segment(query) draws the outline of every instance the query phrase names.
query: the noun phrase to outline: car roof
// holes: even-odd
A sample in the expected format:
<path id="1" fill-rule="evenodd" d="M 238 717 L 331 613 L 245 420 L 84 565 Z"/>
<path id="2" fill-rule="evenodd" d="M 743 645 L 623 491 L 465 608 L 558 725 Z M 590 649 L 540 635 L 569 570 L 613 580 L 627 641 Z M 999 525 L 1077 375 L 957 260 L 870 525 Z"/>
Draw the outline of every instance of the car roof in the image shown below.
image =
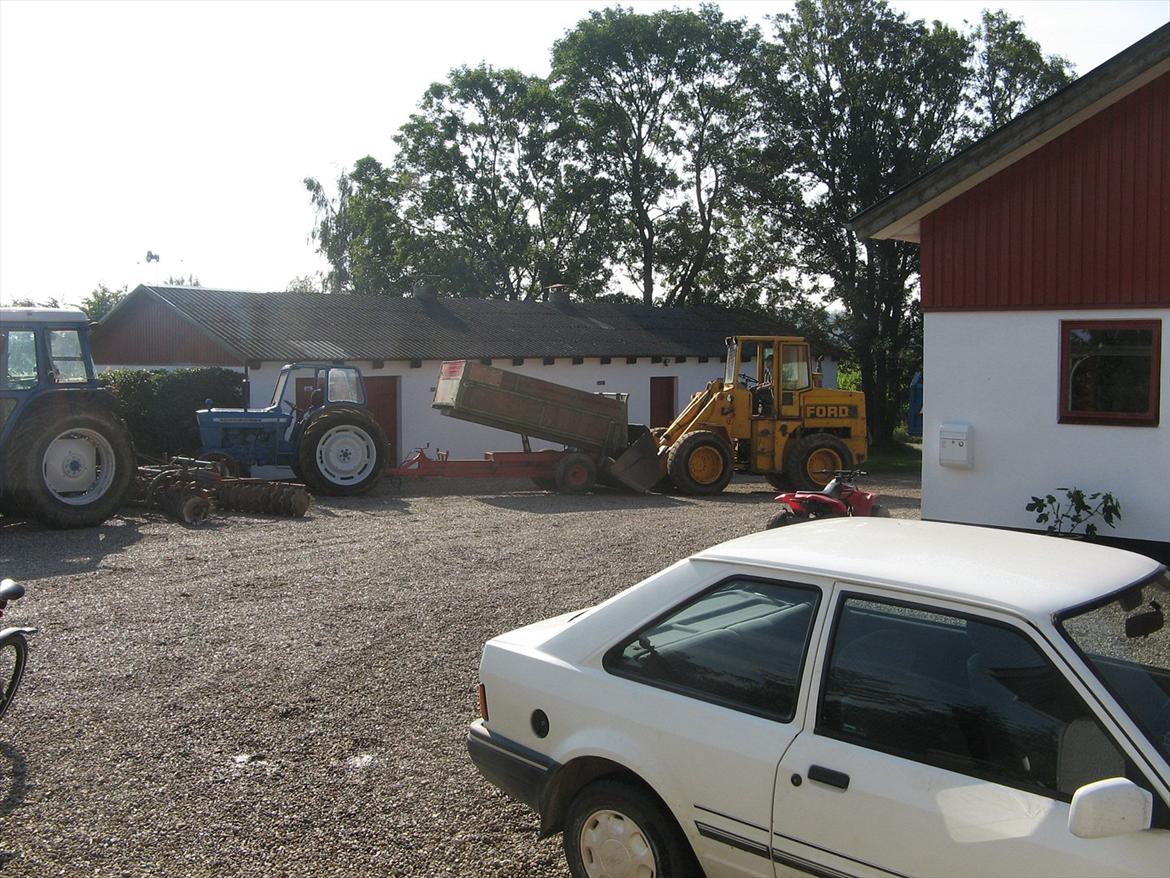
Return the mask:
<path id="1" fill-rule="evenodd" d="M 0 308 L 0 322 L 44 323 L 56 322 L 79 323 L 88 324 L 89 318 L 84 312 L 74 309 L 52 308 Z"/>
<path id="2" fill-rule="evenodd" d="M 879 584 L 915 595 L 998 607 L 1036 619 L 1049 618 L 1060 610 L 1087 603 L 1154 575 L 1163 565 L 1142 555 L 1081 541 L 977 526 L 880 518 L 858 517 L 804 522 L 731 540 L 696 554 L 694 558 L 761 566 L 777 570 L 826 575 L 841 580 Z"/>

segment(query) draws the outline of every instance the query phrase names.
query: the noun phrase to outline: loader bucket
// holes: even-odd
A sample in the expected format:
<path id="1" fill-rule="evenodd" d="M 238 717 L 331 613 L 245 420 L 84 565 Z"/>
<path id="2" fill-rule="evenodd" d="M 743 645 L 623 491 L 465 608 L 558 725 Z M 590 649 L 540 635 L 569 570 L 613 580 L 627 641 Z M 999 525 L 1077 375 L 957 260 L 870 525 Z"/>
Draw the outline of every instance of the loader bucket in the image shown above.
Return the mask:
<path id="1" fill-rule="evenodd" d="M 609 468 L 609 474 L 626 486 L 643 493 L 648 491 L 665 476 L 664 461 L 658 458 L 659 449 L 655 440 L 649 433 L 645 433 L 624 451 Z"/>

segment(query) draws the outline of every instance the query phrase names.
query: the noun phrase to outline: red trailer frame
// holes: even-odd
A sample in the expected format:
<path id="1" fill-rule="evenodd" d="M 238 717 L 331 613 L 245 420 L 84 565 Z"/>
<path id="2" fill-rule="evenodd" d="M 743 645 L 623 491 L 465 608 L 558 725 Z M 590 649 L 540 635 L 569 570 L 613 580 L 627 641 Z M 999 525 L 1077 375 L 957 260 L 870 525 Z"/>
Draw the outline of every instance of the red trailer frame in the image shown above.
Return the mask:
<path id="1" fill-rule="evenodd" d="M 423 449 L 418 449 L 398 467 L 386 470 L 386 475 L 395 477 L 500 478 L 530 478 L 543 488 L 577 494 L 589 492 L 596 482 L 597 466 L 591 456 L 578 451 L 563 451 L 551 450 L 512 452 L 486 452 L 483 459 L 450 459 L 447 451 L 438 451 L 435 458 L 429 457 Z"/>

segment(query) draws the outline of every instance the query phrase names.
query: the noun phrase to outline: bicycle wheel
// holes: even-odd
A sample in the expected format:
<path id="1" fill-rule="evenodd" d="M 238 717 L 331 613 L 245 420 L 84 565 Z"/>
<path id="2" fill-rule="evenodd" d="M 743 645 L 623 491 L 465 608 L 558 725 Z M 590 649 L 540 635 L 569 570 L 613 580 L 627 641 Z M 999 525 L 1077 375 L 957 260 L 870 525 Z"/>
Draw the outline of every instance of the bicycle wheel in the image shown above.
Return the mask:
<path id="1" fill-rule="evenodd" d="M 0 688 L 0 718 L 2 718 L 15 696 L 24 673 L 27 657 L 27 641 L 24 635 L 17 631 L 4 636 L 0 644 Z"/>

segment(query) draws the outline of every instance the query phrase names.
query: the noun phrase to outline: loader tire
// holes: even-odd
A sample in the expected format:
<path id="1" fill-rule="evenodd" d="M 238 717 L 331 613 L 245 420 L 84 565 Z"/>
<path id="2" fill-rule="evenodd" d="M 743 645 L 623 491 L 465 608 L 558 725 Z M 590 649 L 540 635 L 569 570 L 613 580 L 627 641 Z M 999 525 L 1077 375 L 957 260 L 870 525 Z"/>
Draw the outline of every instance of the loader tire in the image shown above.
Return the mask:
<path id="1" fill-rule="evenodd" d="M 555 472 L 555 488 L 562 493 L 574 495 L 579 495 L 587 493 L 595 486 L 597 477 L 597 468 L 593 460 L 587 455 L 580 453 L 571 453 L 564 456 L 557 465 Z"/>
<path id="2" fill-rule="evenodd" d="M 726 439 L 721 435 L 712 431 L 696 431 L 685 435 L 671 447 L 668 457 L 668 474 L 677 488 L 684 493 L 695 495 L 709 495 L 721 493 L 730 481 L 733 473 L 733 461 L 731 449 Z"/>
<path id="3" fill-rule="evenodd" d="M 299 470 L 306 485 L 317 493 L 331 495 L 354 495 L 368 492 L 380 481 L 386 464 L 387 440 L 382 428 L 361 409 L 347 407 L 339 409 L 327 409 L 316 416 L 305 429 L 299 440 L 298 454 Z"/>
<path id="4" fill-rule="evenodd" d="M 813 433 L 797 440 L 792 449 L 785 472 L 797 490 L 816 491 L 821 490 L 832 480 L 834 471 L 851 468 L 853 464 L 853 456 L 845 444 L 837 437 L 826 433 Z"/>
<path id="5" fill-rule="evenodd" d="M 63 414 L 58 408 L 33 413 L 18 424 L 9 439 L 5 456 L 10 457 L 6 483 L 6 506 L 56 529 L 91 527 L 101 524 L 122 506 L 136 474 L 135 452 L 129 432 L 123 420 L 111 410 L 99 406 L 88 410 L 75 406 L 74 411 Z"/>

